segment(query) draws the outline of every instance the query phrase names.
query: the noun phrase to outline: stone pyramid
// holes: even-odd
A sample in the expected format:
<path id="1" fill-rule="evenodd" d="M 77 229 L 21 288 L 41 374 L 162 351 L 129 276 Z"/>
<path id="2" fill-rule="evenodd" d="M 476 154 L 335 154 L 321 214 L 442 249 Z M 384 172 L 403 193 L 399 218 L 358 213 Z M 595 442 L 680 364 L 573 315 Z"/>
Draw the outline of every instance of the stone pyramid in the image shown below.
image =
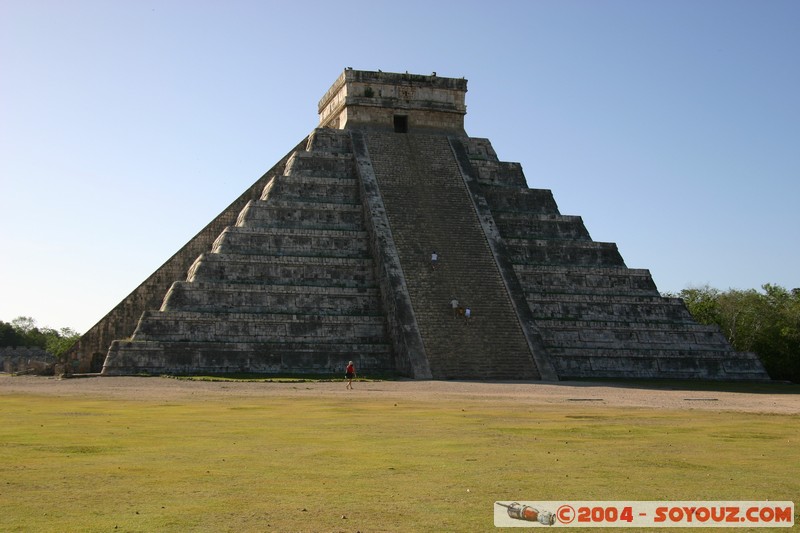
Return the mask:
<path id="1" fill-rule="evenodd" d="M 488 140 L 466 136 L 464 129 L 466 79 L 346 69 L 319 102 L 319 126 L 86 334 L 70 353 L 85 368 L 108 375 L 254 372 L 340 374 L 351 359 L 362 374 L 398 374 L 420 379 L 548 380 L 609 377 L 736 379 L 769 379 L 755 354 L 734 352 L 717 329 L 695 323 L 681 300 L 661 297 L 648 271 L 627 268 L 614 243 L 593 242 L 580 217 L 561 214 L 549 189 L 529 189 L 520 164 L 500 161 Z M 450 305 L 453 298 L 472 312 L 468 320 Z M 433 252 L 439 254 L 435 269 L 430 259 Z"/>

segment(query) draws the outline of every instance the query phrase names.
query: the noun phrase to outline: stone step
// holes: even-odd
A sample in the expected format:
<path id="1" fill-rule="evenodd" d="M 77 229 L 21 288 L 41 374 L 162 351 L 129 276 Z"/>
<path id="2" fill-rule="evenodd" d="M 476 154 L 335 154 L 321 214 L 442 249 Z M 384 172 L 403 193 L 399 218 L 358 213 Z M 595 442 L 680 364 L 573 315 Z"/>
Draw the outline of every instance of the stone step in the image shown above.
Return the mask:
<path id="1" fill-rule="evenodd" d="M 296 285 L 254 285 L 202 282 L 175 282 L 165 296 L 161 311 L 232 312 L 255 313 L 289 313 L 329 315 L 376 315 L 381 313 L 378 288 L 323 287 Z"/>
<path id="2" fill-rule="evenodd" d="M 148 374 L 188 374 L 245 372 L 270 374 L 281 373 L 329 373 L 335 370 L 343 376 L 348 360 L 354 360 L 359 375 L 374 373 L 391 373 L 394 369 L 394 361 L 390 344 L 384 343 L 262 342 L 229 342 L 116 341 L 112 343 L 104 366 L 103 375 Z"/>
<path id="3" fill-rule="evenodd" d="M 371 287 L 376 285 L 372 261 L 368 258 L 289 256 L 246 255 L 234 254 L 208 253 L 200 256 L 189 270 L 187 281 L 225 281 L 229 283 L 240 283 L 287 284 L 298 283 L 305 285 Z"/>
<path id="4" fill-rule="evenodd" d="M 618 266 L 624 266 L 624 262 L 617 248 L 616 244 L 591 241 L 559 240 L 504 238 L 511 262 L 515 264 L 536 265 L 582 265 L 599 267 Z"/>
<path id="5" fill-rule="evenodd" d="M 341 178 L 335 178 L 324 176 L 309 176 L 286 175 L 276 177 L 265 187 L 261 197 L 261 202 L 274 198 L 286 201 L 290 200 L 311 203 L 328 203 L 354 205 L 359 205 L 359 194 L 358 183 L 355 177 Z"/>
<path id="6" fill-rule="evenodd" d="M 625 328 L 605 329 L 585 328 L 581 329 L 567 328 L 541 327 L 541 335 L 548 348 L 566 349 L 572 347 L 579 347 L 583 349 L 604 348 L 619 350 L 671 349 L 675 350 L 698 349 L 712 347 L 719 350 L 727 350 L 727 342 L 719 331 L 694 331 L 642 329 L 634 330 Z"/>
<path id="7" fill-rule="evenodd" d="M 309 137 L 306 150 L 309 152 L 324 152 L 332 154 L 352 154 L 352 144 L 351 139 L 347 131 L 328 128 L 318 128 L 313 131 Z"/>
<path id="8" fill-rule="evenodd" d="M 358 204 L 342 204 L 293 200 L 283 200 L 271 199 L 267 201 L 250 201 L 238 216 L 237 226 L 244 227 L 279 228 L 281 227 L 313 228 L 323 228 L 347 230 L 363 230 L 363 218 L 362 207 Z"/>
<path id="9" fill-rule="evenodd" d="M 764 379 L 763 369 L 757 359 L 751 355 L 721 350 L 630 350 L 626 351 L 612 350 L 580 349 L 572 348 L 567 350 L 553 352 L 555 363 L 560 376 L 567 378 L 592 378 L 596 376 L 630 378 L 656 378 L 719 379 L 722 375 L 728 379 Z"/>
<path id="10" fill-rule="evenodd" d="M 648 321 L 684 321 L 691 320 L 691 316 L 683 304 L 665 299 L 659 300 L 655 298 L 648 301 L 645 297 L 615 297 L 604 295 L 583 295 L 585 296 L 527 294 L 528 303 L 537 321 L 550 319 L 599 320 L 614 321 L 616 316 L 625 320 Z"/>
<path id="11" fill-rule="evenodd" d="M 263 228 L 243 227 L 228 227 L 223 231 L 215 242 L 211 252 L 215 253 L 253 255 L 280 255 L 361 258 L 370 256 L 366 232 L 350 230 L 332 230 L 285 228 L 273 228 L 267 231 Z"/>
<path id="12" fill-rule="evenodd" d="M 645 332 L 673 331 L 694 333 L 702 335 L 719 333 L 719 328 L 715 325 L 704 325 L 692 321 L 678 322 L 661 322 L 628 320 L 624 319 L 614 320 L 566 320 L 554 319 L 540 321 L 541 325 L 549 329 L 564 330 L 576 330 L 591 329 L 628 331 L 632 333 Z"/>
<path id="13" fill-rule="evenodd" d="M 613 291 L 623 294 L 658 294 L 657 288 L 648 269 L 630 269 L 623 267 L 608 267 L 602 268 L 594 267 L 535 265 L 515 265 L 514 268 L 520 283 L 525 291 L 569 294 L 602 293 Z"/>
<path id="14" fill-rule="evenodd" d="M 213 342 L 279 342 L 371 343 L 386 343 L 385 319 L 381 316 L 311 315 L 267 313 L 222 313 L 172 312 L 148 311 L 143 315 L 133 336 L 133 340 L 143 340 Z"/>
<path id="15" fill-rule="evenodd" d="M 682 303 L 680 299 L 676 298 L 665 298 L 656 293 L 640 294 L 634 294 L 614 293 L 606 294 L 587 291 L 583 293 L 532 292 L 527 294 L 528 300 L 542 305 L 546 305 L 550 303 L 561 303 L 569 305 L 577 303 L 580 304 L 606 304 L 637 305 L 662 305 L 670 307 L 682 307 Z"/>
<path id="16" fill-rule="evenodd" d="M 354 160 L 351 154 L 338 154 L 327 152 L 317 152 L 299 151 L 294 153 L 287 163 L 284 174 L 288 176 L 323 176 L 341 178 L 347 178 L 355 175 L 355 165 Z"/>
<path id="17" fill-rule="evenodd" d="M 683 348 L 656 347 L 640 347 L 629 349 L 621 349 L 614 346 L 604 347 L 596 347 L 571 345 L 560 347 L 554 347 L 550 349 L 552 354 L 561 357 L 623 358 L 628 359 L 643 359 L 651 357 L 674 358 L 681 358 L 696 355 L 718 359 L 725 359 L 733 352 L 716 346 L 695 346 Z"/>
<path id="18" fill-rule="evenodd" d="M 496 153 L 489 139 L 488 138 L 474 137 L 460 138 L 459 142 L 463 143 L 466 150 L 467 156 L 473 164 L 478 161 L 497 162 L 498 158 Z"/>
<path id="19" fill-rule="evenodd" d="M 500 232 L 507 238 L 557 240 L 568 239 L 580 241 L 591 241 L 591 238 L 580 217 L 550 214 L 536 214 L 500 213 L 494 219 Z"/>
<path id="20" fill-rule="evenodd" d="M 483 186 L 503 187 L 526 188 L 527 184 L 520 164 L 518 163 L 484 160 L 471 159 L 470 163 L 477 173 L 476 177 L 479 184 Z"/>
<path id="21" fill-rule="evenodd" d="M 495 216 L 507 212 L 511 213 L 540 214 L 560 214 L 551 190 L 545 189 L 519 189 L 499 187 L 482 187 L 482 193 Z"/>

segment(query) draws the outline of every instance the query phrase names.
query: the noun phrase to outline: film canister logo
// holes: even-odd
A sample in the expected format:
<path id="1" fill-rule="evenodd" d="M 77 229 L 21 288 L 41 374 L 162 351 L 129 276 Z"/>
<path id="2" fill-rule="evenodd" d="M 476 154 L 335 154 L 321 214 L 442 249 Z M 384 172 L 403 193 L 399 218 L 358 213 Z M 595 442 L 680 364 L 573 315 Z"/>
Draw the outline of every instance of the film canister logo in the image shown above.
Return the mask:
<path id="1" fill-rule="evenodd" d="M 794 503 L 790 501 L 495 501 L 494 506 L 494 526 L 501 527 L 656 527 L 794 527 Z"/>

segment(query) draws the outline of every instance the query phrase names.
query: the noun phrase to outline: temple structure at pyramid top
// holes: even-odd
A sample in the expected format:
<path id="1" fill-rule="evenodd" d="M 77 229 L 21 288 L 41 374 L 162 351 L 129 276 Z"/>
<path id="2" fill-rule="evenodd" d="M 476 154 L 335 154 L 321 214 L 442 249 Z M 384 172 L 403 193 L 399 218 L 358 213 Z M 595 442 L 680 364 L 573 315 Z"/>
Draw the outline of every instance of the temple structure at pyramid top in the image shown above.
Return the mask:
<path id="1" fill-rule="evenodd" d="M 467 80 L 439 77 L 435 74 L 427 75 L 403 74 L 353 70 L 348 68 L 340 76 L 320 101 L 318 107 L 320 127 L 328 127 L 336 129 L 375 128 L 404 133 L 415 130 L 436 130 L 464 134 L 465 97 L 467 89 Z"/>
<path id="2" fill-rule="evenodd" d="M 614 243 L 593 241 L 580 216 L 561 214 L 550 189 L 530 188 L 519 163 L 500 161 L 488 139 L 468 136 L 464 129 L 466 80 L 428 75 L 360 71 L 346 68 L 318 103 L 319 125 L 83 336 L 68 354 L 75 369 L 108 375 L 226 373 L 295 374 L 343 374 L 347 362 L 354 361 L 361 375 L 393 374 L 422 379 L 552 380 L 579 378 L 683 378 L 761 380 L 769 378 L 755 354 L 734 352 L 718 329 L 696 323 L 681 300 L 661 297 L 648 270 L 628 268 Z"/>

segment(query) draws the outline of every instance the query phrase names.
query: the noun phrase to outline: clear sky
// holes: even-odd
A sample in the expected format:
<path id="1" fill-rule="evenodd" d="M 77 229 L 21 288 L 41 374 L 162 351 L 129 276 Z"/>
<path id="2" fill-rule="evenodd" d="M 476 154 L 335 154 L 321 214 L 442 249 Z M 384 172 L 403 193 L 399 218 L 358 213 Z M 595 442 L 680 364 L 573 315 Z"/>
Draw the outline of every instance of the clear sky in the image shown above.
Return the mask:
<path id="1" fill-rule="evenodd" d="M 521 162 L 530 187 L 551 189 L 563 215 L 581 215 L 594 240 L 616 242 L 629 268 L 649 268 L 661 292 L 708 284 L 721 290 L 758 288 L 766 282 L 792 288 L 800 285 L 800 2 L 773 0 L 608 0 L 380 1 L 0 0 L 0 321 L 31 315 L 40 326 L 86 331 L 317 126 L 317 102 L 346 67 L 468 78 L 466 129 L 469 136 L 489 138 L 501 160 Z"/>

